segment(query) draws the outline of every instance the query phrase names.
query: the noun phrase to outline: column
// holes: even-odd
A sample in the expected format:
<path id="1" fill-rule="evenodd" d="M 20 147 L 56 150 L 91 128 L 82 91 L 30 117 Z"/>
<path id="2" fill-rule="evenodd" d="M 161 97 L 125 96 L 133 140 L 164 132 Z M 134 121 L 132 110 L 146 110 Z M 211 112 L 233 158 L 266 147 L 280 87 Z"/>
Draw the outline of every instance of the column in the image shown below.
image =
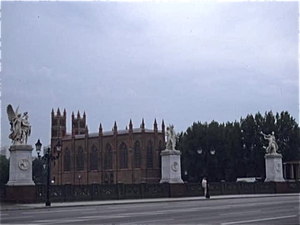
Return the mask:
<path id="1" fill-rule="evenodd" d="M 284 177 L 284 179 L 287 179 L 287 165 L 285 162 L 283 165 Z"/>
<path id="2" fill-rule="evenodd" d="M 294 179 L 294 168 L 292 162 L 290 165 L 290 179 Z"/>

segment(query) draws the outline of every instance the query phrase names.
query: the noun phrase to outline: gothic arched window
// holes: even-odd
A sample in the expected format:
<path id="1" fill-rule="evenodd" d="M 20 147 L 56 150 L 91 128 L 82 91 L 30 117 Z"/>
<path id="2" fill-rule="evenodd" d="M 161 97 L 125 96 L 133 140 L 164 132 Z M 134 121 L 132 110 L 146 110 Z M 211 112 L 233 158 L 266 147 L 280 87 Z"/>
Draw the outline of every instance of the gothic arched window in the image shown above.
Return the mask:
<path id="1" fill-rule="evenodd" d="M 70 171 L 71 169 L 71 156 L 70 151 L 67 147 L 65 150 L 64 159 L 63 157 L 64 163 L 64 171 Z"/>
<path id="2" fill-rule="evenodd" d="M 136 140 L 134 147 L 134 167 L 136 168 L 140 168 L 141 164 L 141 158 L 140 143 L 137 141 Z"/>
<path id="3" fill-rule="evenodd" d="M 104 160 L 104 168 L 107 169 L 112 169 L 112 148 L 110 144 L 107 144 L 106 146 Z"/>
<path id="4" fill-rule="evenodd" d="M 77 165 L 76 169 L 77 167 L 77 171 L 83 171 L 84 169 L 84 154 L 83 149 L 80 145 L 80 147 L 78 147 L 76 158 Z"/>
<path id="5" fill-rule="evenodd" d="M 128 168 L 128 152 L 126 144 L 123 141 L 121 145 L 120 144 L 119 153 L 119 159 L 120 161 L 119 162 L 121 170 L 123 168 Z"/>
<path id="6" fill-rule="evenodd" d="M 97 149 L 93 144 L 92 149 L 90 156 L 90 170 L 98 170 L 98 153 Z"/>
<path id="7" fill-rule="evenodd" d="M 149 168 L 153 168 L 153 146 L 152 141 L 149 140 L 147 146 L 147 154 L 146 159 L 147 159 L 146 163 L 146 167 Z"/>

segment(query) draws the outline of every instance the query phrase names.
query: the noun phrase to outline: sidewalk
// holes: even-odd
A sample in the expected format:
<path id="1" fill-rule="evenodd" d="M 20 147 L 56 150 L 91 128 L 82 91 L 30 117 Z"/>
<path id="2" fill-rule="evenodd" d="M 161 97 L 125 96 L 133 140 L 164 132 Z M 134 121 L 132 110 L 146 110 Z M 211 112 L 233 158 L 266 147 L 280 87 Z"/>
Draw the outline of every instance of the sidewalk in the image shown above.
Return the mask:
<path id="1" fill-rule="evenodd" d="M 225 195 L 211 196 L 210 199 L 206 199 L 204 196 L 190 197 L 166 198 L 141 199 L 116 200 L 89 201 L 65 202 L 52 202 L 50 207 L 46 207 L 44 203 L 24 204 L 20 204 L 0 203 L 0 210 L 3 211 L 15 210 L 34 209 L 51 208 L 68 207 L 91 206 L 111 205 L 124 204 L 152 203 L 165 202 L 193 201 L 200 201 L 198 200 L 204 201 L 204 200 L 208 201 L 213 200 L 227 199 L 238 198 L 254 198 L 267 197 L 292 196 L 296 196 L 300 197 L 300 193 L 287 193 L 285 194 L 252 194 L 240 195 Z"/>

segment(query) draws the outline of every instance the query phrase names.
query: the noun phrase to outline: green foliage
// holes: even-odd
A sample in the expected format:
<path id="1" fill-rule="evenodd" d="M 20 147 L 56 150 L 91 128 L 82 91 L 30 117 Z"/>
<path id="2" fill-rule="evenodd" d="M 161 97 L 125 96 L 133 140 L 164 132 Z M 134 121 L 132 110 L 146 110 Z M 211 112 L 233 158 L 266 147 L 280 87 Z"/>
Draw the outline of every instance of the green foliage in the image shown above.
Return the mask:
<path id="1" fill-rule="evenodd" d="M 46 179 L 47 175 L 46 170 L 44 164 L 46 163 L 42 160 L 37 158 L 33 160 L 32 167 L 32 175 L 33 181 L 37 184 L 46 183 Z"/>
<path id="2" fill-rule="evenodd" d="M 254 115 L 247 115 L 246 118 L 242 118 L 238 121 L 219 124 L 216 120 L 209 123 L 194 122 L 192 126 L 187 128 L 186 132 L 180 134 L 177 145 L 178 149 L 182 150 L 182 169 L 183 175 L 187 170 L 187 175 L 184 175 L 185 180 L 192 182 L 199 182 L 203 176 L 208 176 L 210 181 L 218 181 L 222 180 L 231 181 L 235 181 L 237 177 L 265 177 L 265 159 L 264 161 L 265 150 L 262 146 L 267 146 L 268 142 L 263 137 L 261 132 L 268 134 L 274 131 L 279 148 L 279 153 L 283 154 L 283 161 L 296 160 L 300 160 L 300 138 L 299 140 L 300 131 L 298 125 L 293 117 L 287 112 L 282 112 L 275 115 L 270 111 L 263 115 L 259 112 Z M 212 149 L 216 150 L 215 156 L 209 153 Z M 197 149 L 202 149 L 202 154 L 197 153 Z"/>
<path id="3" fill-rule="evenodd" d="M 6 184 L 8 182 L 9 178 L 9 159 L 5 158 L 7 157 L 3 155 L 0 155 L 0 185 L 2 186 Z"/>

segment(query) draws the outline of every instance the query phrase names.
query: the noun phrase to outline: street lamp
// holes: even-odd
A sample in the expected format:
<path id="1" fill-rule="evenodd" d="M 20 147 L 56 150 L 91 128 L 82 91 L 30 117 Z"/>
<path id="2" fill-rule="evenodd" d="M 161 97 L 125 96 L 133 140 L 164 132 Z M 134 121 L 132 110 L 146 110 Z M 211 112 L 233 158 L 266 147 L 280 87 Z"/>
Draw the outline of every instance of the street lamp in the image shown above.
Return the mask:
<path id="1" fill-rule="evenodd" d="M 47 149 L 47 151 L 45 155 L 41 157 L 40 153 L 41 151 L 42 144 L 39 139 L 35 145 L 36 147 L 36 151 L 38 155 L 38 158 L 44 160 L 46 163 L 47 169 L 47 173 L 46 192 L 46 200 L 45 205 L 47 206 L 51 206 L 50 195 L 50 160 L 53 161 L 57 160 L 59 158 L 61 151 L 62 145 L 61 147 L 61 142 L 59 139 L 58 141 L 55 147 L 56 147 L 57 155 L 53 155 L 49 146 Z"/>
<path id="2" fill-rule="evenodd" d="M 211 155 L 215 155 L 216 152 L 214 148 L 211 148 L 209 152 L 207 151 L 203 151 L 201 147 L 198 149 L 197 150 L 198 155 L 203 155 L 204 160 L 206 164 L 205 171 L 206 175 L 208 176 L 209 169 L 208 166 L 208 157 L 209 153 Z"/>
<path id="3" fill-rule="evenodd" d="M 216 151 L 214 148 L 211 148 L 210 151 L 203 151 L 201 147 L 197 150 L 198 155 L 203 155 L 203 156 L 205 163 L 205 171 L 204 175 L 206 176 L 207 180 L 208 181 L 210 180 L 208 178 L 209 174 L 209 170 L 208 159 L 209 155 L 215 155 Z M 207 193 L 206 198 L 209 198 L 209 192 L 208 183 L 207 184 Z"/>

